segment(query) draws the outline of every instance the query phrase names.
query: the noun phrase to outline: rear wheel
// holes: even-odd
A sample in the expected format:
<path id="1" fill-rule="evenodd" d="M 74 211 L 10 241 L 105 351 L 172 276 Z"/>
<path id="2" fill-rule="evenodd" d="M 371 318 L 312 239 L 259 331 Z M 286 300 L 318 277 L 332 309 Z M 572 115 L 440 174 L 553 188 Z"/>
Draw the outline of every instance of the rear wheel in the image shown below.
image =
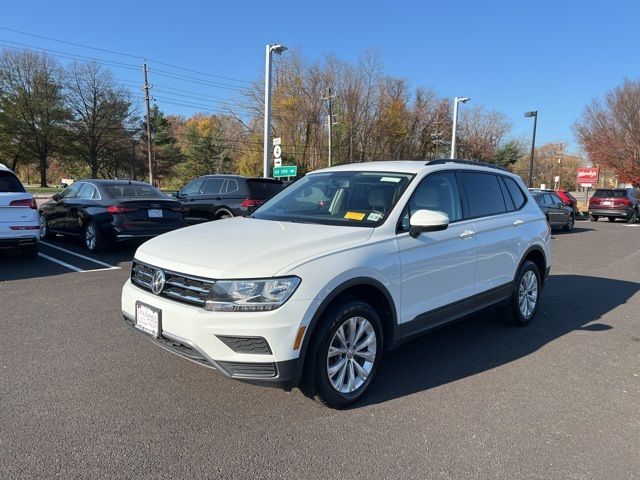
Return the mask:
<path id="1" fill-rule="evenodd" d="M 84 235 L 85 245 L 88 250 L 94 253 L 101 253 L 106 249 L 106 245 L 101 233 L 97 226 L 95 222 L 91 221 L 86 224 L 84 231 Z"/>
<path id="2" fill-rule="evenodd" d="M 51 238 L 52 236 L 51 232 L 49 231 L 48 224 L 46 217 L 44 213 L 40 212 L 40 235 L 41 239 Z"/>
<path id="3" fill-rule="evenodd" d="M 566 224 L 563 226 L 563 230 L 568 232 L 572 231 L 575 225 L 575 219 L 573 214 L 571 214 Z"/>
<path id="4" fill-rule="evenodd" d="M 591 215 L 589 215 L 589 220 L 593 222 L 597 222 L 599 218 L 599 216 Z"/>
<path id="5" fill-rule="evenodd" d="M 233 215 L 230 211 L 223 209 L 224 210 L 219 210 L 216 214 L 216 219 L 220 220 L 221 219 L 231 218 L 234 216 Z"/>
<path id="6" fill-rule="evenodd" d="M 627 223 L 636 223 L 638 218 L 638 214 L 637 210 L 634 209 L 631 216 L 627 219 Z"/>
<path id="7" fill-rule="evenodd" d="M 540 293 L 542 285 L 540 272 L 536 264 L 528 260 L 521 265 L 516 277 L 511 297 L 508 305 L 500 308 L 500 312 L 505 322 L 514 325 L 522 326 L 528 324 L 534 317 L 538 309 Z"/>
<path id="8" fill-rule="evenodd" d="M 609 222 L 615 222 L 616 218 L 614 217 L 610 217 L 612 216 L 608 217 L 607 218 Z"/>
<path id="9" fill-rule="evenodd" d="M 359 400 L 364 396 L 374 379 L 381 361 L 383 346 L 383 334 L 381 321 L 375 310 L 367 303 L 357 299 L 351 299 L 337 305 L 325 315 L 314 336 L 308 358 L 301 389 L 305 395 L 317 398 L 329 407 L 336 408 L 343 408 Z"/>

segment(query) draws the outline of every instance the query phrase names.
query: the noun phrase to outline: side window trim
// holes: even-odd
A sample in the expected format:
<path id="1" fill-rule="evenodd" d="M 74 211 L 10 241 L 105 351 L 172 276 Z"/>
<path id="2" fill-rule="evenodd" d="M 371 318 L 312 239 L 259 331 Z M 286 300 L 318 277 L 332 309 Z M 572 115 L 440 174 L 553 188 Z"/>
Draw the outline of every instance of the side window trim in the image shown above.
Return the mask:
<path id="1" fill-rule="evenodd" d="M 523 192 L 519 185 L 517 181 L 511 177 L 505 175 L 501 175 L 502 179 L 507 179 L 511 180 L 520 191 L 524 198 L 524 202 L 520 207 L 513 211 L 521 211 L 527 204 L 529 200 L 527 195 Z M 516 203 L 515 200 L 511 194 L 508 187 L 507 186 L 507 190 L 515 207 Z M 504 181 L 506 187 L 506 180 L 505 182 Z"/>

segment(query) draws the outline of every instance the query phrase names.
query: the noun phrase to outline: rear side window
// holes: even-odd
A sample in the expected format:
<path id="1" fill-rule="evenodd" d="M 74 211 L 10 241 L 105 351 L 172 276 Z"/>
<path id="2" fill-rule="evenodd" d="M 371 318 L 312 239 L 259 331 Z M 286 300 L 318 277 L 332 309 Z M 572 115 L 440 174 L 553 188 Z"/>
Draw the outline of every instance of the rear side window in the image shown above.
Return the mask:
<path id="1" fill-rule="evenodd" d="M 249 179 L 246 181 L 248 187 L 251 194 L 258 199 L 265 199 L 269 198 L 281 190 L 285 186 L 279 182 L 268 181 L 257 179 Z"/>
<path id="2" fill-rule="evenodd" d="M 221 190 L 224 183 L 224 178 L 213 178 L 211 179 L 206 179 L 203 187 L 202 194 L 206 195 L 210 195 L 219 194 Z"/>
<path id="3" fill-rule="evenodd" d="M 503 177 L 504 184 L 505 184 L 513 202 L 516 210 L 519 210 L 526 202 L 526 198 L 520 188 L 515 181 L 511 178 L 507 177 Z"/>
<path id="4" fill-rule="evenodd" d="M 602 189 L 597 189 L 593 196 L 600 198 L 617 198 L 626 197 L 627 192 L 624 190 Z"/>
<path id="5" fill-rule="evenodd" d="M 0 171 L 0 192 L 10 192 L 12 193 L 25 192 L 25 189 L 15 175 L 10 172 Z"/>
<path id="6" fill-rule="evenodd" d="M 507 212 L 506 206 L 497 176 L 492 174 L 465 172 L 460 172 L 460 177 L 464 188 L 468 209 L 468 216 L 472 218 L 498 214 Z"/>

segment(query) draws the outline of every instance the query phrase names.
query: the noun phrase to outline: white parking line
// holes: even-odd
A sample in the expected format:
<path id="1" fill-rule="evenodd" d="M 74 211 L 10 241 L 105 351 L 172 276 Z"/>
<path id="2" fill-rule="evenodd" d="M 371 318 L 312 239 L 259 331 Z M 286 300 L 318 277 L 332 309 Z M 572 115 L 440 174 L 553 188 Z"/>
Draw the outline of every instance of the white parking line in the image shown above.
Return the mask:
<path id="1" fill-rule="evenodd" d="M 75 252 L 49 243 L 42 240 L 40 243 L 47 246 L 84 259 L 108 268 L 103 269 L 99 270 L 108 270 L 121 269 L 121 267 L 112 265 Z M 91 271 L 96 271 L 95 269 Z"/>
<path id="2" fill-rule="evenodd" d="M 49 256 L 39 252 L 38 255 L 52 262 L 56 263 L 74 271 L 79 272 L 81 273 L 86 271 L 79 268 Z"/>

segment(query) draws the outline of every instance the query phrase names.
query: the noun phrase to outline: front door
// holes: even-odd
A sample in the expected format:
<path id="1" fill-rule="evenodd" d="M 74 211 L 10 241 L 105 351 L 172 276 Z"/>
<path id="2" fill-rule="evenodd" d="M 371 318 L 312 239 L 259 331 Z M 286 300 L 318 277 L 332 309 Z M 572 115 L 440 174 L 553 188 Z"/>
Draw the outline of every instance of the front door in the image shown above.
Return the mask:
<path id="1" fill-rule="evenodd" d="M 477 243 L 473 221 L 463 219 L 462 209 L 455 172 L 435 172 L 424 178 L 413 193 L 404 211 L 398 228 L 399 233 L 397 238 L 402 271 L 401 318 L 403 336 L 446 322 L 452 316 L 458 316 L 471 313 L 473 307 L 472 298 L 475 292 L 474 280 L 476 267 Z M 451 219 L 447 229 L 441 231 L 421 233 L 417 238 L 413 238 L 408 234 L 410 216 L 418 210 L 430 210 L 445 213 Z"/>

